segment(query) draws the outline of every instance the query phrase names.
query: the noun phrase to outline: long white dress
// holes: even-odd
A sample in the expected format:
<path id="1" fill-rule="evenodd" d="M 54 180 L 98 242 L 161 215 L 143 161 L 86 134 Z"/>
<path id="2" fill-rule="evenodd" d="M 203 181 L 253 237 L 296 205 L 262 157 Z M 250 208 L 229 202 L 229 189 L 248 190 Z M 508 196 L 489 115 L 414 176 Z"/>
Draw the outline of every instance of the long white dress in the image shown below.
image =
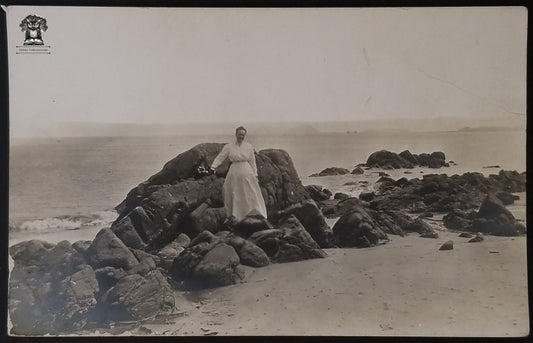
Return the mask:
<path id="1" fill-rule="evenodd" d="M 235 216 L 237 220 L 241 220 L 253 210 L 257 211 L 267 219 L 267 213 L 265 203 L 258 183 L 256 162 L 253 148 L 251 144 L 246 142 L 239 144 L 235 142 L 225 145 L 219 154 L 214 160 L 211 166 L 215 168 L 222 164 L 227 157 L 231 162 L 223 187 L 224 197 L 224 203 L 227 216 Z"/>

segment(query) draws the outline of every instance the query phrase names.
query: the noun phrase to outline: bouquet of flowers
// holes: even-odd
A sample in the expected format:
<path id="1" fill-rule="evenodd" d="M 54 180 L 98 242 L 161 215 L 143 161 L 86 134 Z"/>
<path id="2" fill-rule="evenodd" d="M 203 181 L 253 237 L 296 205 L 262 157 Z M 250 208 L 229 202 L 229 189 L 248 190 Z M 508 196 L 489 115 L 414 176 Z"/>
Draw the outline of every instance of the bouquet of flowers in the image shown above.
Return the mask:
<path id="1" fill-rule="evenodd" d="M 215 169 L 212 168 L 204 163 L 201 163 L 197 168 L 195 174 L 195 178 L 198 179 L 202 177 L 215 174 Z"/>

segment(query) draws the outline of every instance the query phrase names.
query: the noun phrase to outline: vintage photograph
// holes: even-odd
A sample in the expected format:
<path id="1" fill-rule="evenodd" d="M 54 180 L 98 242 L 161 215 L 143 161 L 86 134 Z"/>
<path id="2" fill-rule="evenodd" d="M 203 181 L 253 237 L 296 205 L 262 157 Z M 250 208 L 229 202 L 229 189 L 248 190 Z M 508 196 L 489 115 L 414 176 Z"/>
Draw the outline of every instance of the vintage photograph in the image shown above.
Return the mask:
<path id="1" fill-rule="evenodd" d="M 526 108 L 527 8 L 516 7 L 320 8 L 178 8 L 6 6 L 9 73 L 9 231 L 8 335 L 16 336 L 419 336 L 428 337 L 523 337 L 529 335 L 526 198 Z"/>

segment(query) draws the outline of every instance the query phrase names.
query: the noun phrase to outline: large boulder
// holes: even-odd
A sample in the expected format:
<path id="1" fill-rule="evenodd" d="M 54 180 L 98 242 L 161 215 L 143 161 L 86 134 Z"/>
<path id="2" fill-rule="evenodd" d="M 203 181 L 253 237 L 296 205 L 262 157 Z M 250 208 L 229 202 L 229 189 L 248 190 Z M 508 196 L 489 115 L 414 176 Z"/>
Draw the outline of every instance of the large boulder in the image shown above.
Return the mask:
<path id="1" fill-rule="evenodd" d="M 328 224 L 326 223 L 325 218 L 315 202 L 310 199 L 293 205 L 278 213 L 278 217 L 285 218 L 294 215 L 312 237 L 314 241 L 316 241 L 321 248 L 329 248 L 333 246 L 332 231 Z"/>
<path id="2" fill-rule="evenodd" d="M 173 292 L 165 277 L 159 270 L 155 270 L 144 276 L 137 274 L 131 274 L 120 279 L 115 286 L 110 289 L 102 296 L 101 305 L 105 307 L 105 313 L 109 319 L 118 320 L 135 320 L 144 319 L 162 313 L 167 313 L 174 309 L 175 303 Z"/>
<path id="3" fill-rule="evenodd" d="M 133 225 L 131 218 L 129 216 L 121 219 L 115 222 L 111 228 L 113 232 L 126 246 L 137 249 L 142 249 L 146 247 L 146 244 L 141 237 Z"/>
<path id="4" fill-rule="evenodd" d="M 270 260 L 265 251 L 250 241 L 238 236 L 229 234 L 225 241 L 225 243 L 233 247 L 236 251 L 239 257 L 241 265 L 244 265 L 254 267 L 263 267 L 269 264 Z"/>
<path id="5" fill-rule="evenodd" d="M 364 247 L 375 246 L 382 240 L 388 240 L 386 233 L 381 230 L 381 229 L 367 212 L 361 207 L 353 207 L 352 211 L 340 217 L 333 227 L 333 233 L 334 233 L 337 245 L 341 247 Z"/>
<path id="6" fill-rule="evenodd" d="M 194 269 L 192 277 L 195 284 L 202 288 L 207 288 L 223 286 L 234 284 L 240 279 L 244 277 L 243 271 L 239 268 L 240 264 L 240 260 L 234 248 L 224 243 L 222 243 L 217 245 L 207 253 Z"/>
<path id="7" fill-rule="evenodd" d="M 192 235 L 195 233 L 199 233 L 205 230 L 216 233 L 224 229 L 224 221 L 226 218 L 226 212 L 224 207 L 214 208 L 208 207 L 208 204 L 204 203 L 197 208 L 191 212 L 190 216 Z"/>
<path id="8" fill-rule="evenodd" d="M 275 228 L 283 233 L 279 241 L 279 245 L 278 250 L 272 258 L 272 261 L 277 263 L 292 262 L 315 258 L 322 258 L 326 256 L 324 252 L 319 247 L 305 228 L 293 214 L 287 218 L 281 221 Z"/>
<path id="9" fill-rule="evenodd" d="M 497 197 L 493 195 L 489 195 L 482 203 L 479 210 L 476 215 L 476 217 L 472 222 L 472 229 L 477 232 L 487 233 L 500 236 L 516 236 L 520 234 L 520 232 L 515 225 L 517 221 L 510 211 L 509 211 Z"/>
<path id="10" fill-rule="evenodd" d="M 265 218 L 260 214 L 256 213 L 251 213 L 244 218 L 240 221 L 234 226 L 234 231 L 241 236 L 247 238 L 255 232 L 274 228 L 273 227 L 272 224 Z"/>
<path id="11" fill-rule="evenodd" d="M 90 247 L 87 249 L 86 256 L 88 263 L 94 268 L 99 268 L 109 266 L 117 268 L 130 269 L 134 266 L 139 263 L 132 252 L 128 248 L 109 228 L 104 228 L 98 232 Z"/>
<path id="12" fill-rule="evenodd" d="M 174 259 L 170 272 L 171 277 L 177 282 L 184 287 L 188 287 L 187 281 L 192 278 L 195 267 L 196 267 L 207 253 L 214 247 L 215 243 L 210 243 L 205 241 L 198 244 L 190 246 L 182 252 Z"/>
<path id="13" fill-rule="evenodd" d="M 413 168 L 413 164 L 400 156 L 396 153 L 385 150 L 381 150 L 373 153 L 367 158 L 366 165 L 367 167 L 378 168 L 390 169 L 407 168 Z"/>
<path id="14" fill-rule="evenodd" d="M 9 311 L 13 328 L 12 333 L 24 335 L 38 335 L 82 328 L 86 324 L 88 313 L 92 311 L 96 304 L 96 295 L 99 289 L 93 269 L 85 263 L 82 253 L 73 248 L 68 241 L 61 241 L 56 245 L 36 240 L 19 243 L 11 247 L 10 254 L 14 261 L 14 266 L 10 274 L 9 285 Z"/>
<path id="15" fill-rule="evenodd" d="M 99 287 L 94 270 L 88 265 L 83 265 L 80 270 L 63 280 L 59 284 L 58 293 L 61 297 L 57 307 L 59 310 L 56 319 L 56 323 L 60 324 L 59 329 L 82 329 L 87 323 L 87 317 L 90 312 L 96 308 L 97 303 L 96 296 L 99 291 Z"/>

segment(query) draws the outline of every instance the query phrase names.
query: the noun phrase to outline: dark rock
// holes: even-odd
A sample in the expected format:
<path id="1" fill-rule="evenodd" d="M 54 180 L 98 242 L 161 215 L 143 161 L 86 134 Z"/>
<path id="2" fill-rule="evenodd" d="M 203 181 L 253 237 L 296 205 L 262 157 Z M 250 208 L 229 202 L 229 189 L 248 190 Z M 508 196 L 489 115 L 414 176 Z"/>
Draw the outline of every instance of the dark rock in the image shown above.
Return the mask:
<path id="1" fill-rule="evenodd" d="M 119 238 L 108 228 L 104 228 L 98 232 L 90 247 L 87 249 L 86 256 L 88 263 L 94 268 L 99 268 L 109 266 L 118 268 L 122 268 L 126 270 L 131 269 L 134 265 L 138 264 L 138 261 L 133 254 Z"/>
<path id="2" fill-rule="evenodd" d="M 280 240 L 283 235 L 283 231 L 276 229 L 269 230 L 265 230 L 256 232 L 249 237 L 250 241 L 255 244 L 259 247 L 270 257 L 274 256 L 279 250 Z"/>
<path id="3" fill-rule="evenodd" d="M 143 207 L 137 206 L 130 212 L 129 216 L 134 227 L 137 232 L 142 239 L 145 243 L 149 244 L 156 240 L 160 234 L 159 228 L 151 220 L 146 212 Z"/>
<path id="4" fill-rule="evenodd" d="M 214 244 L 206 242 L 202 242 L 198 244 L 191 246 L 186 249 L 176 257 L 173 263 L 171 268 L 170 273 L 173 279 L 179 282 L 184 281 L 192 277 L 194 269 L 207 253 L 211 249 L 213 248 Z"/>
<path id="5" fill-rule="evenodd" d="M 80 240 L 73 243 L 72 246 L 76 251 L 83 255 L 91 245 L 92 241 L 88 240 Z"/>
<path id="6" fill-rule="evenodd" d="M 409 150 L 403 150 L 399 155 L 400 157 L 409 162 L 413 165 L 417 165 L 419 164 L 417 160 L 411 153 Z"/>
<path id="7" fill-rule="evenodd" d="M 341 200 L 350 198 L 351 196 L 345 193 L 339 192 L 338 192 L 334 194 L 334 199 L 336 199 Z"/>
<path id="8" fill-rule="evenodd" d="M 157 252 L 157 255 L 160 259 L 162 267 L 167 270 L 171 270 L 170 269 L 175 258 L 190 244 L 190 240 L 188 236 L 182 233 L 175 240 L 168 244 Z"/>
<path id="9" fill-rule="evenodd" d="M 471 216 L 462 211 L 456 210 L 449 213 L 443 217 L 443 224 L 446 228 L 454 230 L 465 230 L 470 231 L 471 221 Z"/>
<path id="10" fill-rule="evenodd" d="M 430 232 L 425 232 L 421 234 L 420 233 L 420 237 L 425 238 L 431 238 L 435 239 L 440 237 L 439 236 L 437 232 L 433 231 L 428 231 Z"/>
<path id="11" fill-rule="evenodd" d="M 421 234 L 426 233 L 430 233 L 434 230 L 426 222 L 419 218 L 417 218 L 406 226 L 405 226 L 403 230 L 416 232 Z"/>
<path id="12" fill-rule="evenodd" d="M 146 244 L 140 236 L 133 225 L 130 216 L 121 219 L 113 224 L 111 229 L 113 232 L 126 246 L 137 249 L 142 249 L 146 247 Z"/>
<path id="13" fill-rule="evenodd" d="M 273 227 L 269 222 L 269 221 L 259 214 L 252 214 L 248 215 L 235 225 L 234 232 L 243 237 L 248 237 L 255 232 L 265 230 L 272 229 Z"/>
<path id="14" fill-rule="evenodd" d="M 278 250 L 274 256 L 272 256 L 272 261 L 277 263 L 286 262 L 290 262 L 307 259 L 324 257 L 325 254 L 320 250 L 318 245 L 295 216 L 291 215 L 278 224 L 277 229 L 283 233 L 279 240 Z"/>
<path id="15" fill-rule="evenodd" d="M 62 330 L 69 330 L 82 328 L 87 322 L 87 313 L 93 310 L 96 304 L 95 295 L 98 291 L 98 285 L 91 267 L 85 264 L 81 253 L 74 249 L 68 241 L 62 241 L 55 245 L 41 241 L 34 240 L 17 244 L 10 248 L 10 253 L 15 263 L 10 275 L 9 284 L 9 310 L 11 321 L 13 326 L 12 333 L 24 335 L 40 335 L 48 333 L 55 334 Z"/>
<path id="16" fill-rule="evenodd" d="M 319 245 L 313 239 L 311 235 L 307 232 L 305 228 L 297 218 L 293 214 L 286 219 L 281 222 L 276 228 L 277 229 L 283 232 L 282 239 L 290 242 L 297 245 L 302 245 L 314 249 L 318 249 Z"/>
<path id="17" fill-rule="evenodd" d="M 351 174 L 358 175 L 360 175 L 364 174 L 364 170 L 360 167 L 356 167 L 352 170 Z"/>
<path id="18" fill-rule="evenodd" d="M 385 172 L 380 172 L 379 171 L 378 176 L 383 177 L 390 177 L 390 174 L 389 174 Z"/>
<path id="19" fill-rule="evenodd" d="M 511 213 L 497 197 L 490 195 L 485 198 L 485 199 L 481 205 L 477 214 L 477 218 L 494 218 L 499 217 L 501 214 L 510 219 L 514 219 L 514 217 Z"/>
<path id="20" fill-rule="evenodd" d="M 515 236 L 520 234 L 515 227 L 516 220 L 512 214 L 495 195 L 488 195 L 481 205 L 479 210 L 476 215 L 476 219 L 472 220 L 472 229 L 482 233 L 488 233 L 500 236 Z"/>
<path id="21" fill-rule="evenodd" d="M 286 151 L 275 149 L 263 149 L 256 156 L 260 184 L 267 209 L 268 217 L 285 208 L 293 204 L 298 203 L 310 197 L 300 181 L 291 159 Z"/>
<path id="22" fill-rule="evenodd" d="M 190 214 L 190 218 L 193 232 L 199 233 L 205 230 L 216 233 L 224 229 L 224 221 L 226 217 L 225 207 L 215 208 L 210 208 L 206 206 L 209 206 L 205 203 L 201 205 Z"/>
<path id="23" fill-rule="evenodd" d="M 341 200 L 336 204 L 335 208 L 335 212 L 336 216 L 341 216 L 348 213 L 352 212 L 353 209 L 358 209 L 363 206 L 362 205 L 361 201 L 357 198 L 356 197 L 352 197 L 345 199 Z"/>
<path id="24" fill-rule="evenodd" d="M 309 186 L 305 186 L 305 188 L 309 194 L 311 198 L 315 201 L 327 200 L 331 197 L 331 193 L 329 191 L 325 191 L 322 186 L 318 185 L 307 185 Z"/>
<path id="25" fill-rule="evenodd" d="M 445 157 L 445 153 L 443 152 L 434 152 L 430 154 L 430 157 L 436 159 L 445 161 L 443 160 L 447 159 Z"/>
<path id="26" fill-rule="evenodd" d="M 282 218 L 286 218 L 292 215 L 294 215 L 313 239 L 322 248 L 333 247 L 332 238 L 333 234 L 322 213 L 313 200 L 309 199 L 300 203 L 293 205 L 278 213 L 278 217 Z"/>
<path id="27" fill-rule="evenodd" d="M 56 325 L 57 329 L 82 329 L 87 323 L 87 315 L 97 306 L 97 301 L 95 297 L 99 290 L 98 283 L 96 279 L 95 273 L 91 267 L 87 265 L 83 265 L 79 271 L 66 278 L 59 283 L 59 294 L 61 297 L 61 303 L 59 312 L 56 318 Z"/>
<path id="28" fill-rule="evenodd" d="M 518 221 L 514 223 L 514 229 L 520 234 L 525 234 L 527 233 L 527 229 L 523 222 L 519 222 Z"/>
<path id="29" fill-rule="evenodd" d="M 453 241 L 449 240 L 447 242 L 443 243 L 439 249 L 440 250 L 452 250 L 453 248 Z"/>
<path id="30" fill-rule="evenodd" d="M 505 205 L 510 205 L 514 203 L 514 201 L 519 199 L 519 196 L 516 196 L 508 192 L 500 191 L 502 192 L 498 192 L 495 194 L 498 199 Z"/>
<path id="31" fill-rule="evenodd" d="M 476 242 L 480 242 L 484 240 L 484 238 L 479 234 L 476 235 L 476 236 L 472 238 L 468 241 L 469 243 Z"/>
<path id="32" fill-rule="evenodd" d="M 400 211 L 387 211 L 381 210 L 377 211 L 370 209 L 366 209 L 367 212 L 371 217 L 380 229 L 387 234 L 393 234 L 403 236 L 405 232 L 405 228 L 412 222 L 411 218 L 406 214 Z"/>
<path id="33" fill-rule="evenodd" d="M 373 192 L 362 192 L 361 194 L 360 192 L 359 198 L 360 200 L 367 201 L 367 202 L 370 201 L 375 198 L 375 193 Z"/>
<path id="34" fill-rule="evenodd" d="M 102 297 L 101 303 L 108 308 L 107 315 L 114 320 L 119 320 L 144 319 L 158 314 L 167 313 L 174 309 L 175 303 L 173 292 L 165 277 L 157 269 L 144 276 L 134 274 L 126 276 L 119 280 L 115 286 L 107 291 Z"/>
<path id="35" fill-rule="evenodd" d="M 39 240 L 30 240 L 21 242 L 10 247 L 9 251 L 10 255 L 15 262 L 24 265 L 41 265 L 43 262 L 43 256 L 46 256 L 49 250 L 56 245 L 43 241 Z"/>
<path id="36" fill-rule="evenodd" d="M 386 150 L 381 150 L 371 154 L 368 158 L 366 162 L 366 166 L 374 168 L 392 169 L 405 168 L 413 168 L 413 164 L 403 158 L 397 154 Z"/>
<path id="37" fill-rule="evenodd" d="M 238 255 L 240 259 L 241 264 L 253 267 L 262 267 L 268 265 L 270 261 L 267 255 L 263 250 L 253 243 L 245 239 L 244 242 L 240 248 L 236 250 Z"/>
<path id="38" fill-rule="evenodd" d="M 460 234 L 459 237 L 466 238 L 472 238 L 472 234 L 467 232 L 464 232 Z"/>
<path id="39" fill-rule="evenodd" d="M 279 263 L 283 263 L 300 261 L 305 259 L 305 254 L 300 247 L 286 242 L 287 241 L 280 241 L 280 245 L 277 254 L 273 257 L 273 261 Z"/>
<path id="40" fill-rule="evenodd" d="M 371 245 L 377 245 L 379 241 L 388 239 L 386 234 L 379 228 L 366 211 L 361 207 L 355 207 L 354 205 L 351 212 L 340 217 L 332 229 L 336 239 L 337 245 L 341 247 L 363 247 L 367 245 L 362 237 L 365 236 Z"/>
<path id="41" fill-rule="evenodd" d="M 193 279 L 198 286 L 202 288 L 207 288 L 216 287 L 234 284 L 244 276 L 241 273 L 237 268 L 241 262 L 233 247 L 223 243 L 217 245 L 211 250 L 209 251 L 195 268 L 193 274 Z"/>
<path id="42" fill-rule="evenodd" d="M 204 231 L 199 234 L 190 242 L 190 246 L 194 246 L 199 244 L 203 242 L 212 243 L 216 241 L 218 241 L 218 237 L 217 237 L 212 233 L 208 231 Z"/>
<path id="43" fill-rule="evenodd" d="M 128 274 L 121 268 L 108 267 L 104 267 L 95 270 L 95 276 L 98 282 L 100 293 L 104 293 L 116 284 L 119 280 Z"/>
<path id="44" fill-rule="evenodd" d="M 310 177 L 330 176 L 333 175 L 342 175 L 349 174 L 350 172 L 348 169 L 336 167 L 330 167 L 321 171 L 321 172 L 310 175 Z"/>

